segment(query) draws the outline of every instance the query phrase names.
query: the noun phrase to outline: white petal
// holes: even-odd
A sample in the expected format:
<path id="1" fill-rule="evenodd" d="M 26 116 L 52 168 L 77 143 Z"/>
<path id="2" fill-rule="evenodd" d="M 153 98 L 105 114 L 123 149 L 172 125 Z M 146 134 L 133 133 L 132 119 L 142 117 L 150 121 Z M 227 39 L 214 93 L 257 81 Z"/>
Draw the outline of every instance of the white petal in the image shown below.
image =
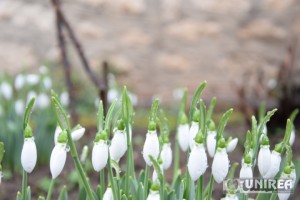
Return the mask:
<path id="1" fill-rule="evenodd" d="M 274 178 L 279 171 L 280 167 L 281 159 L 281 155 L 277 152 L 273 150 L 271 156 L 271 163 L 270 167 L 268 171 L 264 176 L 263 174 L 263 178 L 268 179 Z"/>
<path id="2" fill-rule="evenodd" d="M 5 82 L 3 82 L 0 86 L 1 93 L 3 97 L 7 100 L 10 100 L 12 96 L 13 92 L 12 87 L 9 83 Z"/>
<path id="3" fill-rule="evenodd" d="M 295 138 L 296 136 L 294 128 L 291 133 L 291 134 L 289 142 L 291 146 L 294 144 Z"/>
<path id="4" fill-rule="evenodd" d="M 60 99 L 63 106 L 68 106 L 69 104 L 69 94 L 67 92 L 63 92 L 62 94 L 61 92 Z"/>
<path id="5" fill-rule="evenodd" d="M 43 109 L 47 108 L 50 104 L 50 99 L 46 94 L 42 93 L 38 95 L 36 100 L 36 104 L 39 108 Z"/>
<path id="6" fill-rule="evenodd" d="M 24 113 L 25 106 L 23 101 L 20 99 L 16 101 L 15 104 L 15 111 L 17 115 L 23 115 Z"/>
<path id="7" fill-rule="evenodd" d="M 40 78 L 37 74 L 28 74 L 26 77 L 26 82 L 30 85 L 35 85 L 39 82 Z"/>
<path id="8" fill-rule="evenodd" d="M 285 200 L 289 199 L 289 198 L 291 194 L 290 192 L 279 192 L 278 195 L 279 200 Z M 291 175 L 290 173 L 290 175 L 283 173 L 282 174 L 280 178 L 283 179 L 288 179 L 292 178 Z M 294 188 L 294 185 L 292 185 L 292 188 Z"/>
<path id="9" fill-rule="evenodd" d="M 229 161 L 227 153 L 225 149 L 220 150 L 222 151 L 217 151 L 214 157 L 212 165 L 212 173 L 216 182 L 219 183 L 220 183 L 224 180 L 228 173 L 229 167 Z"/>
<path id="10" fill-rule="evenodd" d="M 67 153 L 65 148 L 66 148 L 65 143 L 58 143 L 53 149 L 51 154 L 50 161 L 50 170 L 52 175 L 52 179 L 54 179 L 59 176 L 63 169 L 66 161 Z"/>
<path id="11" fill-rule="evenodd" d="M 185 152 L 187 151 L 189 144 L 189 125 L 187 124 L 183 124 L 185 125 L 179 125 L 178 128 L 178 140 L 181 150 Z"/>
<path id="12" fill-rule="evenodd" d="M 216 148 L 216 134 L 213 134 L 216 132 L 208 132 L 207 139 L 207 148 L 209 156 L 212 157 L 214 156 Z"/>
<path id="13" fill-rule="evenodd" d="M 124 131 L 117 130 L 114 135 L 112 139 L 110 149 L 110 153 L 111 159 L 117 162 L 119 161 L 126 152 L 127 150 L 127 144 L 126 137 Z"/>
<path id="14" fill-rule="evenodd" d="M 266 145 L 262 146 L 261 146 L 258 156 L 258 168 L 261 175 L 262 176 L 263 176 L 267 173 L 270 168 L 271 164 L 271 152 L 269 148 L 269 145 L 265 146 Z"/>
<path id="15" fill-rule="evenodd" d="M 158 177 L 158 175 L 155 169 L 154 168 L 152 176 L 152 180 L 153 182 L 157 181 Z M 163 169 L 163 165 L 161 163 L 160 168 L 162 175 L 164 173 Z"/>
<path id="16" fill-rule="evenodd" d="M 51 89 L 52 85 L 52 81 L 50 77 L 45 77 L 43 80 L 44 87 L 48 90 Z"/>
<path id="17" fill-rule="evenodd" d="M 29 138 L 25 138 L 21 154 L 21 161 L 23 168 L 27 173 L 31 173 L 33 170 L 36 164 L 37 158 L 37 151 L 35 142 L 33 137 Z"/>
<path id="18" fill-rule="evenodd" d="M 113 200 L 113 193 L 111 188 L 109 187 L 108 187 L 105 192 L 103 198 L 103 200 Z"/>
<path id="19" fill-rule="evenodd" d="M 15 79 L 14 85 L 17 90 L 21 89 L 21 87 L 22 89 L 25 83 L 25 78 L 23 74 L 18 74 Z"/>
<path id="20" fill-rule="evenodd" d="M 155 159 L 157 159 L 159 154 L 159 140 L 156 131 L 149 131 L 146 136 L 146 139 L 143 148 L 143 157 L 147 165 L 152 166 L 152 163 L 149 157 L 150 155 Z"/>
<path id="21" fill-rule="evenodd" d="M 194 181 L 198 180 L 200 176 L 204 174 L 207 168 L 207 156 L 205 152 L 205 150 L 202 144 L 196 144 L 192 150 L 189 157 L 188 164 L 188 170 L 192 180 Z"/>
<path id="22" fill-rule="evenodd" d="M 243 162 L 242 167 L 240 173 L 240 179 L 251 179 L 253 178 L 253 173 L 252 168 L 250 164 L 249 165 L 244 163 Z M 253 184 L 253 180 L 245 180 L 246 182 L 246 184 L 247 188 L 251 188 Z"/>
<path id="23" fill-rule="evenodd" d="M 77 141 L 83 136 L 85 132 L 85 128 L 82 127 L 72 132 L 71 135 L 73 141 Z"/>
<path id="24" fill-rule="evenodd" d="M 171 144 L 169 143 L 165 144 L 164 143 L 162 149 L 161 154 L 161 158 L 163 162 L 163 166 L 164 170 L 166 170 L 171 166 L 172 160 L 172 153 Z"/>
<path id="25" fill-rule="evenodd" d="M 108 147 L 106 143 L 102 140 L 98 141 L 100 142 L 94 143 L 94 144 L 92 152 L 92 163 L 94 170 L 98 172 L 104 168 L 106 166 L 108 158 Z"/>
<path id="26" fill-rule="evenodd" d="M 229 153 L 233 152 L 237 145 L 238 141 L 237 137 L 236 139 L 235 137 L 234 139 L 230 141 L 227 145 L 226 149 L 227 153 Z"/>
<path id="27" fill-rule="evenodd" d="M 151 190 L 147 198 L 147 200 L 160 200 L 160 195 L 158 191 L 153 191 Z"/>
<path id="28" fill-rule="evenodd" d="M 189 133 L 189 145 L 190 149 L 193 149 L 193 147 L 195 143 L 194 139 L 195 139 L 197 132 L 198 134 L 199 127 L 199 123 L 197 122 L 192 122 L 191 127 Z"/>

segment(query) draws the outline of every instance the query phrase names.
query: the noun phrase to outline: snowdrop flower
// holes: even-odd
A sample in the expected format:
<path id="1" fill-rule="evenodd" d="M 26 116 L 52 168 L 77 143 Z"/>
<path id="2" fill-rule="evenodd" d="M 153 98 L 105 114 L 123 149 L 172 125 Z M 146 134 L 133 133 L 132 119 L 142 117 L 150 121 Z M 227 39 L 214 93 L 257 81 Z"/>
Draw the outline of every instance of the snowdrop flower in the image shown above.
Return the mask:
<path id="1" fill-rule="evenodd" d="M 75 128 L 76 129 L 72 130 L 71 136 L 73 141 L 77 141 L 83 136 L 85 132 L 85 128 L 78 124 Z"/>
<path id="2" fill-rule="evenodd" d="M 23 88 L 25 84 L 25 76 L 22 74 L 18 74 L 15 79 L 14 84 L 15 89 L 19 90 Z"/>
<path id="3" fill-rule="evenodd" d="M 154 169 L 156 168 L 154 168 L 152 176 L 152 181 L 154 182 L 158 180 L 158 178 L 157 171 Z M 162 159 L 159 158 L 157 162 L 158 162 L 162 175 L 163 175 L 164 171 L 163 170 L 163 163 Z"/>
<path id="4" fill-rule="evenodd" d="M 131 101 L 133 106 L 136 106 L 138 103 L 138 99 L 137 95 L 134 94 L 129 92 L 128 95 Z"/>
<path id="5" fill-rule="evenodd" d="M 23 169 L 28 173 L 31 173 L 33 170 L 36 164 L 37 158 L 37 152 L 36 145 L 32 136 L 32 131 L 29 125 L 27 125 L 25 129 L 24 138 L 24 142 L 21 154 L 21 161 Z"/>
<path id="6" fill-rule="evenodd" d="M 201 132 L 199 132 L 196 137 L 195 140 L 195 144 L 190 154 L 187 167 L 192 180 L 195 181 L 197 181 L 201 175 L 202 176 L 204 174 L 207 168 L 207 157 L 203 144 L 203 137 Z"/>
<path id="7" fill-rule="evenodd" d="M 103 197 L 103 200 L 113 200 L 113 193 L 111 188 L 110 185 L 109 185 L 106 190 Z"/>
<path id="8" fill-rule="evenodd" d="M 172 153 L 171 144 L 169 141 L 168 143 L 164 143 L 162 147 L 161 156 L 162 161 L 163 165 L 163 169 L 166 170 L 171 166 L 172 160 Z"/>
<path id="9" fill-rule="evenodd" d="M 24 113 L 25 105 L 24 107 L 24 102 L 20 99 L 15 102 L 15 106 L 14 106 L 16 114 L 19 115 L 23 115 Z"/>
<path id="10" fill-rule="evenodd" d="M 263 136 L 262 140 L 262 144 L 261 144 L 259 153 L 258 154 L 258 168 L 261 175 L 262 176 L 266 175 L 270 168 L 271 164 L 271 152 L 269 148 L 269 141 L 267 136 Z"/>
<path id="11" fill-rule="evenodd" d="M 251 162 L 251 157 L 248 153 L 243 160 L 242 162 L 242 166 L 240 172 L 240 179 L 248 179 L 246 180 L 245 180 L 246 182 L 246 186 L 250 188 L 251 186 L 252 188 L 253 182 L 252 180 L 248 180 L 253 178 L 253 174 Z"/>
<path id="12" fill-rule="evenodd" d="M 28 95 L 27 93 L 27 97 L 26 104 L 28 104 L 32 98 L 36 98 L 37 96 L 36 92 L 32 91 L 29 91 Z"/>
<path id="13" fill-rule="evenodd" d="M 154 122 L 150 122 L 147 135 L 146 134 L 146 139 L 143 148 L 143 157 L 147 165 L 152 166 L 152 163 L 149 157 L 150 155 L 155 159 L 157 159 L 159 154 L 159 141 L 156 130 L 156 123 Z"/>
<path id="14" fill-rule="evenodd" d="M 216 148 L 216 136 L 217 134 L 215 130 L 215 125 L 213 121 L 211 121 L 209 125 L 209 130 L 208 132 L 206 141 L 208 153 L 211 158 L 214 156 Z"/>
<path id="15" fill-rule="evenodd" d="M 84 163 L 86 160 L 88 153 L 88 146 L 86 145 L 85 144 L 82 150 L 82 152 L 80 158 L 81 163 Z"/>
<path id="16" fill-rule="evenodd" d="M 292 162 L 291 164 L 291 171 L 290 175 L 293 180 L 293 184 L 295 184 L 296 178 L 296 173 L 295 166 Z"/>
<path id="17" fill-rule="evenodd" d="M 63 106 L 68 106 L 69 104 L 69 94 L 67 92 L 63 92 L 62 94 L 61 92 L 60 99 L 60 100 Z"/>
<path id="18" fill-rule="evenodd" d="M 194 113 L 193 119 L 191 125 L 189 133 L 189 145 L 190 149 L 193 149 L 194 143 L 195 145 L 195 140 L 194 140 L 199 130 L 200 113 L 199 109 L 198 111 L 197 109 Z"/>
<path id="19" fill-rule="evenodd" d="M 177 133 L 178 133 L 177 137 L 179 145 L 182 151 L 186 152 L 189 146 L 189 127 L 187 118 L 185 114 L 182 114 L 181 117 L 180 121 L 180 125 L 178 126 Z"/>
<path id="20" fill-rule="evenodd" d="M 67 133 L 65 130 L 59 135 L 58 140 L 58 142 L 53 149 L 51 154 L 50 161 L 50 169 L 52 177 L 52 179 L 54 179 L 58 177 L 62 171 L 64 167 L 66 161 L 67 155 Z"/>
<path id="21" fill-rule="evenodd" d="M 229 139 L 229 143 L 228 141 L 226 149 L 227 153 L 231 153 L 236 147 L 238 142 L 238 138 L 235 138 L 231 140 L 231 136 Z"/>
<path id="22" fill-rule="evenodd" d="M 118 128 L 114 131 L 114 135 L 111 142 L 110 149 L 109 147 L 111 159 L 117 162 L 123 157 L 127 150 L 127 143 L 125 129 L 125 125 L 123 121 L 124 120 L 119 120 L 118 124 Z"/>
<path id="23" fill-rule="evenodd" d="M 291 174 L 292 171 L 290 167 L 288 166 L 286 167 L 285 167 L 284 171 L 280 177 L 282 179 L 292 179 Z M 278 192 L 278 196 L 279 200 L 288 200 L 291 194 L 291 192 Z M 291 180 L 292 181 L 291 185 L 292 183 L 292 188 L 294 188 L 294 182 L 295 181 Z"/>
<path id="24" fill-rule="evenodd" d="M 50 90 L 52 87 L 52 81 L 50 77 L 45 77 L 43 80 L 43 84 L 45 88 L 45 89 Z"/>
<path id="25" fill-rule="evenodd" d="M 226 146 L 224 138 L 221 138 L 219 142 L 217 151 L 214 157 L 212 165 L 212 173 L 216 182 L 219 183 L 220 183 L 224 180 L 228 173 L 229 167 L 229 162 L 228 155 L 226 151 Z"/>
<path id="26" fill-rule="evenodd" d="M 33 86 L 34 85 L 38 84 L 38 83 L 40 79 L 39 75 L 35 74 L 28 74 L 26 77 L 26 81 L 28 84 L 29 85 Z"/>
<path id="27" fill-rule="evenodd" d="M 266 174 L 262 176 L 264 177 L 262 178 L 269 179 L 274 178 L 279 171 L 280 170 L 281 156 L 281 148 L 282 148 L 280 144 L 276 147 L 275 146 L 275 150 L 272 151 L 271 158 L 270 167 Z"/>
<path id="28" fill-rule="evenodd" d="M 289 139 L 289 144 L 292 146 L 294 143 L 296 135 L 295 133 L 295 129 L 293 129 L 291 133 L 290 140 Z"/>
<path id="29" fill-rule="evenodd" d="M 221 199 L 222 200 L 239 200 L 238 196 L 235 194 L 227 194 L 226 197 Z"/>
<path id="30" fill-rule="evenodd" d="M 159 187 L 159 186 L 156 182 L 152 184 L 149 195 L 148 194 L 147 200 L 160 200 Z"/>
<path id="31" fill-rule="evenodd" d="M 45 66 L 43 65 L 39 67 L 39 72 L 44 75 L 48 73 L 48 68 Z"/>
<path id="32" fill-rule="evenodd" d="M 43 109 L 47 108 L 50 104 L 50 98 L 44 93 L 42 93 L 38 95 L 36 101 L 37 99 L 37 106 L 42 109 Z"/>
<path id="33" fill-rule="evenodd" d="M 3 82 L 0 86 L 0 90 L 2 95 L 6 100 L 10 100 L 12 98 L 13 92 L 11 85 L 7 82 Z"/>
<path id="34" fill-rule="evenodd" d="M 116 98 L 118 98 L 119 95 L 117 90 L 115 89 L 110 89 L 108 92 L 107 96 L 108 102 L 112 103 Z"/>
<path id="35" fill-rule="evenodd" d="M 102 133 L 98 133 L 95 138 L 92 153 L 92 163 L 94 170 L 98 172 L 103 169 L 106 165 L 108 160 L 108 153 L 107 136 L 106 131 L 102 131 Z"/>

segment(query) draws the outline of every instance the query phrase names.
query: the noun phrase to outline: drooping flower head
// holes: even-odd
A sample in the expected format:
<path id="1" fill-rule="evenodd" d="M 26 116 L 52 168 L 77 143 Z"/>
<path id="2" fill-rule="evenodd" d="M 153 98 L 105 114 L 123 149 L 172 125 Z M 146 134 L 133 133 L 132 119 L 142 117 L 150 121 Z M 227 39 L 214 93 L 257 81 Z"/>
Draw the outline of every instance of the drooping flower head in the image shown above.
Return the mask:
<path id="1" fill-rule="evenodd" d="M 262 144 L 261 142 L 260 150 L 258 154 L 258 168 L 261 175 L 262 176 L 264 177 L 269 170 L 271 165 L 271 154 L 268 137 L 265 134 L 262 139 Z"/>
<path id="2" fill-rule="evenodd" d="M 218 144 L 218 148 L 213 160 L 212 167 L 212 173 L 214 177 L 214 179 L 217 183 L 221 183 L 224 180 L 228 173 L 229 169 L 229 162 L 228 155 L 226 151 L 226 143 L 224 137 L 220 138 Z"/>
<path id="3" fill-rule="evenodd" d="M 194 140 L 199 130 L 200 113 L 201 112 L 197 109 L 196 109 L 193 115 L 193 119 L 192 120 L 190 129 L 189 134 L 189 146 L 191 150 L 192 150 L 195 143 L 195 140 Z"/>
<path id="4" fill-rule="evenodd" d="M 212 157 L 214 156 L 216 148 L 216 136 L 217 134 L 215 128 L 215 123 L 211 120 L 209 124 L 207 137 L 206 139 L 206 143 L 209 156 Z"/>
<path id="5" fill-rule="evenodd" d="M 32 135 L 32 130 L 28 123 L 24 131 L 24 142 L 21 154 L 21 163 L 23 168 L 27 173 L 31 173 L 33 170 L 36 164 L 37 158 L 37 152 L 36 145 L 34 141 L 34 137 Z"/>
<path id="6" fill-rule="evenodd" d="M 182 151 L 186 152 L 189 146 L 189 126 L 187 116 L 183 113 L 182 112 L 180 119 L 180 124 L 178 125 L 177 132 L 178 133 L 177 137 L 179 145 Z"/>
<path id="7" fill-rule="evenodd" d="M 159 141 L 156 130 L 156 124 L 154 121 L 150 121 L 148 128 L 148 131 L 146 135 L 146 139 L 143 148 L 143 157 L 147 165 L 152 166 L 152 163 L 149 157 L 150 155 L 155 159 L 157 159 L 159 155 Z"/>
<path id="8" fill-rule="evenodd" d="M 159 188 L 159 184 L 156 182 L 154 182 L 151 187 L 150 192 L 147 198 L 147 200 L 160 200 Z"/>
<path id="9" fill-rule="evenodd" d="M 227 146 L 226 149 L 227 153 L 229 153 L 233 152 L 236 147 L 238 142 L 238 138 L 236 138 L 232 139 L 230 136 L 227 142 Z"/>
<path id="10" fill-rule="evenodd" d="M 92 163 L 94 170 L 98 172 L 104 168 L 106 166 L 108 158 L 108 151 L 107 138 L 107 134 L 105 130 L 100 133 L 97 134 L 94 141 L 94 144 L 92 152 Z"/>
<path id="11" fill-rule="evenodd" d="M 109 150 L 110 150 L 110 155 L 111 159 L 117 162 L 121 159 L 126 152 L 127 150 L 127 143 L 125 129 L 125 125 L 123 120 L 119 120 L 117 129 L 114 130 L 114 136 L 113 136 Z"/>
<path id="12" fill-rule="evenodd" d="M 281 143 L 280 143 L 276 145 L 274 150 L 272 151 L 271 156 L 270 168 L 269 169 L 265 175 L 263 175 L 263 178 L 268 179 L 274 178 L 276 176 L 280 169 L 281 160 L 282 160 L 281 156 L 282 148 L 283 148 Z"/>

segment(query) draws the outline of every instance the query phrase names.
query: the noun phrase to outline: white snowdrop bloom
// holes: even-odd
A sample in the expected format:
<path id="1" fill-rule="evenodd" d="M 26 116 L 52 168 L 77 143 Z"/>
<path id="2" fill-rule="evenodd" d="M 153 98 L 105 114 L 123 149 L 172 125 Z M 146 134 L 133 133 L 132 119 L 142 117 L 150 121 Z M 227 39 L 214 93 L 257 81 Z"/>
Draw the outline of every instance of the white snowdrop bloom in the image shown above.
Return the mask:
<path id="1" fill-rule="evenodd" d="M 229 167 L 229 162 L 228 155 L 225 148 L 221 148 L 223 149 L 218 149 L 214 157 L 212 165 L 212 173 L 216 182 L 219 183 L 220 183 L 224 180 L 228 173 Z"/>
<path id="2" fill-rule="evenodd" d="M 263 178 L 268 179 L 274 178 L 279 171 L 280 167 L 281 159 L 281 154 L 274 150 L 273 149 L 271 156 L 270 168 L 269 169 L 265 175 L 263 175 Z M 265 160 L 264 162 L 266 162 Z"/>
<path id="3" fill-rule="evenodd" d="M 190 128 L 189 133 L 189 145 L 190 149 L 193 149 L 195 142 L 194 140 L 199 130 L 199 124 L 200 123 L 196 122 L 193 121 Z"/>
<path id="4" fill-rule="evenodd" d="M 27 75 L 26 76 L 26 80 L 27 84 L 32 86 L 38 84 L 40 79 L 39 75 L 35 74 L 29 74 Z"/>
<path id="5" fill-rule="evenodd" d="M 162 147 L 161 156 L 162 161 L 163 165 L 163 169 L 166 170 L 171 166 L 172 162 L 172 154 L 171 143 L 164 143 Z"/>
<path id="6" fill-rule="evenodd" d="M 45 89 L 50 90 L 52 87 L 52 81 L 50 77 L 45 77 L 43 80 L 43 84 L 45 88 Z"/>
<path id="7" fill-rule="evenodd" d="M 248 179 L 244 181 L 246 182 L 245 183 L 247 188 L 251 188 L 253 185 L 253 180 L 248 180 L 253 178 L 253 174 L 251 162 L 251 157 L 249 156 L 246 164 L 243 160 L 242 165 L 240 172 L 240 176 L 239 174 L 240 179 Z"/>
<path id="8" fill-rule="evenodd" d="M 113 193 L 111 187 L 108 187 L 105 192 L 103 198 L 103 200 L 113 200 Z"/>
<path id="9" fill-rule="evenodd" d="M 37 96 L 36 92 L 32 91 L 28 91 L 30 92 L 27 94 L 26 104 L 28 104 L 32 98 L 36 98 Z M 34 106 L 35 108 L 36 103 Z"/>
<path id="10" fill-rule="evenodd" d="M 147 165 L 152 166 L 152 163 L 149 157 L 150 155 L 155 159 L 157 159 L 159 154 L 159 141 L 156 130 L 152 131 L 149 131 L 148 129 L 148 133 L 147 133 L 145 142 L 143 148 L 143 157 Z"/>
<path id="11" fill-rule="evenodd" d="M 192 180 L 194 181 L 198 180 L 200 176 L 204 174 L 206 170 L 208 165 L 207 162 L 207 157 L 203 144 L 200 144 L 196 143 L 191 152 L 189 157 L 188 164 L 187 163 L 188 170 Z"/>
<path id="12" fill-rule="evenodd" d="M 44 75 L 48 73 L 48 68 L 45 66 L 43 65 L 39 67 L 39 72 Z"/>
<path id="13" fill-rule="evenodd" d="M 79 124 L 79 127 L 71 133 L 71 136 L 73 141 L 77 141 L 83 136 L 85 132 L 85 128 L 80 126 Z"/>
<path id="14" fill-rule="evenodd" d="M 207 146 L 208 153 L 211 158 L 214 156 L 216 148 L 216 133 L 217 135 L 216 131 L 208 131 L 207 138 L 206 142 Z"/>
<path id="15" fill-rule="evenodd" d="M 154 190 L 150 190 L 150 192 L 147 198 L 147 200 L 160 200 L 160 196 L 159 191 Z"/>
<path id="16" fill-rule="evenodd" d="M 93 150 L 92 151 L 92 163 L 94 170 L 98 172 L 103 169 L 106 165 L 108 160 L 108 147 L 107 142 L 101 139 L 100 141 L 96 142 L 94 142 Z"/>
<path id="17" fill-rule="evenodd" d="M 189 126 L 186 122 L 186 124 L 180 124 L 178 127 L 178 139 L 179 145 L 182 151 L 186 152 L 189 146 Z"/>
<path id="18" fill-rule="evenodd" d="M 13 93 L 12 86 L 7 82 L 2 82 L 2 84 L 0 86 L 1 93 L 3 97 L 7 100 L 10 100 L 12 97 Z"/>
<path id="19" fill-rule="evenodd" d="M 37 151 L 35 142 L 33 137 L 29 137 L 31 138 L 24 138 L 24 142 L 21 154 L 21 161 L 23 169 L 28 173 L 31 173 L 33 170 L 36 164 L 37 158 Z"/>
<path id="20" fill-rule="evenodd" d="M 133 106 L 136 106 L 138 103 L 138 99 L 137 95 L 133 94 L 134 93 L 129 93 L 128 95 L 131 101 Z"/>
<path id="21" fill-rule="evenodd" d="M 226 149 L 227 153 L 229 153 L 233 152 L 236 147 L 238 142 L 238 138 L 234 138 L 234 139 L 230 141 L 227 145 Z"/>
<path id="22" fill-rule="evenodd" d="M 19 90 L 23 88 L 25 84 L 25 76 L 22 74 L 18 74 L 15 79 L 14 84 L 15 89 Z"/>
<path id="23" fill-rule="evenodd" d="M 88 154 L 88 146 L 86 145 L 85 144 L 82 150 L 81 157 L 80 155 L 80 160 L 83 164 L 85 162 Z"/>
<path id="24" fill-rule="evenodd" d="M 110 89 L 108 92 L 107 96 L 108 102 L 112 103 L 117 97 L 118 99 L 119 94 L 117 90 L 115 89 Z"/>
<path id="25" fill-rule="evenodd" d="M 271 166 L 271 152 L 269 148 L 269 145 L 261 145 L 260 150 L 258 154 L 258 168 L 260 173 L 263 178 L 265 176 L 269 170 Z"/>
<path id="26" fill-rule="evenodd" d="M 279 200 L 288 200 L 291 194 L 291 192 L 278 192 L 278 196 Z M 286 174 L 284 171 L 280 177 L 282 179 L 291 179 L 291 174 Z M 294 182 L 290 183 L 292 184 L 292 188 L 294 188 Z"/>
<path id="27" fill-rule="evenodd" d="M 62 131 L 60 127 L 61 126 L 57 126 L 55 130 L 54 137 L 54 143 L 56 146 L 58 139 L 59 134 L 62 132 Z"/>
<path id="28" fill-rule="evenodd" d="M 36 100 L 36 104 L 39 108 L 43 109 L 47 108 L 50 104 L 50 98 L 44 93 L 42 93 L 38 95 Z"/>
<path id="29" fill-rule="evenodd" d="M 24 102 L 20 99 L 16 101 L 14 106 L 16 114 L 22 116 L 24 114 L 25 108 Z"/>
<path id="30" fill-rule="evenodd" d="M 124 130 L 116 130 L 112 139 L 111 144 L 109 148 L 110 152 L 110 155 L 111 159 L 117 162 L 123 157 L 127 150 L 127 144 L 126 137 L 125 133 L 126 134 Z"/>
<path id="31" fill-rule="evenodd" d="M 289 139 L 289 144 L 292 146 L 294 143 L 296 135 L 295 133 L 295 129 L 293 129 L 291 133 L 290 140 Z"/>
<path id="32" fill-rule="evenodd" d="M 239 200 L 238 196 L 235 194 L 227 194 L 226 197 L 221 199 L 222 200 Z"/>
<path id="33" fill-rule="evenodd" d="M 54 179 L 59 176 L 63 169 L 66 161 L 67 156 L 66 143 L 57 143 L 53 149 L 51 154 L 50 161 L 50 169 L 52 177 L 52 179 Z"/>
<path id="34" fill-rule="evenodd" d="M 61 92 L 60 99 L 60 100 L 63 106 L 68 106 L 69 104 L 69 94 L 67 92 L 63 92 L 62 94 Z"/>

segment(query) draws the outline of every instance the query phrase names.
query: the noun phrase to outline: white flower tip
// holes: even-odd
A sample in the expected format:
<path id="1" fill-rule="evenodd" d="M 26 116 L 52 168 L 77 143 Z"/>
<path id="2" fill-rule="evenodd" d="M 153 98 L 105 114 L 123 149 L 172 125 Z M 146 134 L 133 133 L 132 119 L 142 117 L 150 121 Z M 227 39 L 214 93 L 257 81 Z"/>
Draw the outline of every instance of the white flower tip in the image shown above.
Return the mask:
<path id="1" fill-rule="evenodd" d="M 71 135 L 73 141 L 77 141 L 83 136 L 85 132 L 85 128 L 82 127 L 72 132 Z"/>
<path id="2" fill-rule="evenodd" d="M 234 138 L 234 139 L 230 141 L 227 145 L 226 149 L 227 153 L 229 153 L 233 152 L 236 147 L 238 142 L 238 138 Z"/>

